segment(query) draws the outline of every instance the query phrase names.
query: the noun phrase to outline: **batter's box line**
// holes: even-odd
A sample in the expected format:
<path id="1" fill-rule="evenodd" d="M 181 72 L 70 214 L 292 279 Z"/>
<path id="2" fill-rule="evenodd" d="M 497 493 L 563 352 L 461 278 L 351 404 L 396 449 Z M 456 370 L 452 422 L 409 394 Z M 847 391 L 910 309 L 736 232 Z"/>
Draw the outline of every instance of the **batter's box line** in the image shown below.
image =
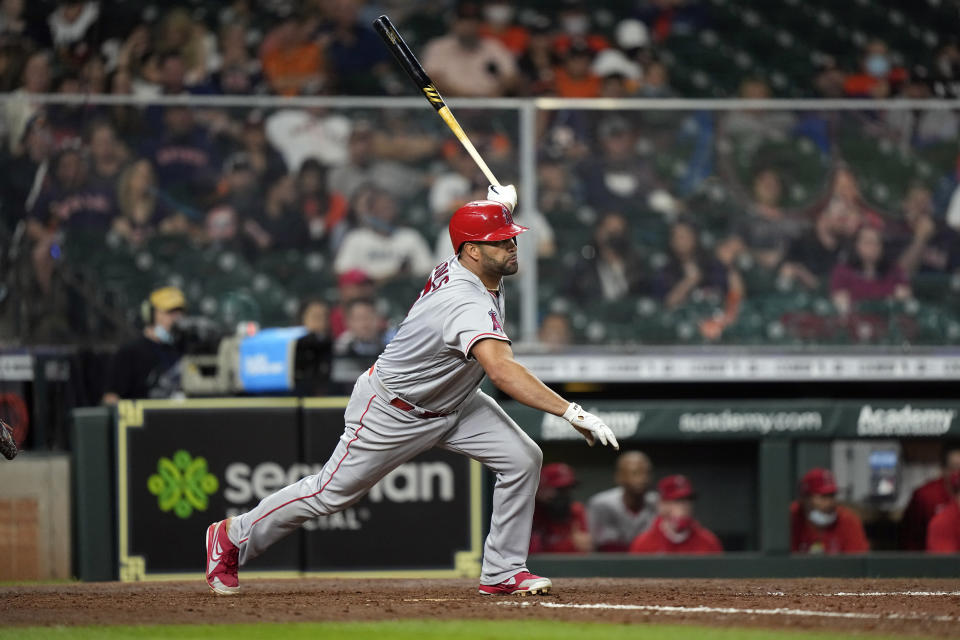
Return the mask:
<path id="1" fill-rule="evenodd" d="M 765 609 L 696 606 L 692 607 L 660 605 L 638 605 L 598 603 L 592 604 L 559 603 L 541 602 L 537 603 L 527 602 L 498 602 L 497 605 L 526 607 L 537 606 L 551 608 L 635 611 L 670 614 L 682 614 L 701 613 L 708 614 L 789 616 L 876 620 L 907 620 L 945 622 L 954 622 L 959 619 L 953 616 L 939 615 L 927 615 L 912 613 L 900 613 L 880 614 L 870 613 L 821 611 L 783 608 Z"/>

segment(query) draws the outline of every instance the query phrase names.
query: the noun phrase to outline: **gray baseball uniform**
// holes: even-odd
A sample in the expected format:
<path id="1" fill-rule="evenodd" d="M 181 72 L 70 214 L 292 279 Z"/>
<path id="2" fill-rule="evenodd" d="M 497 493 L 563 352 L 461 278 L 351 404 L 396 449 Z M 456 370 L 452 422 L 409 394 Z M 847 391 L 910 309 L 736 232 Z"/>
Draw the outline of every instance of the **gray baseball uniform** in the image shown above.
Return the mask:
<path id="1" fill-rule="evenodd" d="M 658 493 L 650 490 L 645 494 L 643 507 L 640 511 L 634 512 L 627 508 L 623 500 L 623 490 L 620 486 L 598 493 L 590 498 L 587 505 L 587 515 L 588 525 L 593 543 L 597 549 L 626 550 L 634 539 L 641 533 L 647 530 L 657 515 Z"/>
<path id="2" fill-rule="evenodd" d="M 510 341 L 503 330 L 504 298 L 502 287 L 498 293 L 490 293 L 479 279 L 453 256 L 436 268 L 395 336 L 373 367 L 358 378 L 345 411 L 345 430 L 338 445 L 320 473 L 305 478 L 263 499 L 254 509 L 233 519 L 228 538 L 238 546 L 241 565 L 310 519 L 343 510 L 361 499 L 374 484 L 396 467 L 433 446 L 468 455 L 489 467 L 496 475 L 490 531 L 485 542 L 481 584 L 498 584 L 525 567 L 542 455 L 540 449 L 498 405 L 478 388 L 485 374 L 481 365 L 469 356 L 471 347 L 484 338 Z"/>

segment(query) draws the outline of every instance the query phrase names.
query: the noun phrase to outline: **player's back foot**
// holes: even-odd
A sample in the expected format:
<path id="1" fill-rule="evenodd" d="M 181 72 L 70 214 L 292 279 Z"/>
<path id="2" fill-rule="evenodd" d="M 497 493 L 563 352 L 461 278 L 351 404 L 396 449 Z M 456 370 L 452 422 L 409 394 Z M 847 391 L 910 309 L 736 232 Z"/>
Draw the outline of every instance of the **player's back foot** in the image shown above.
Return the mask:
<path id="1" fill-rule="evenodd" d="M 211 590 L 220 595 L 234 595 L 239 593 L 238 566 L 239 549 L 230 541 L 227 532 L 229 519 L 213 523 L 208 527 L 206 535 L 206 581 Z"/>
<path id="2" fill-rule="evenodd" d="M 526 571 L 522 571 L 496 585 L 479 585 L 479 593 L 483 595 L 544 595 L 549 593 L 552 587 L 552 582 L 547 578 L 537 576 Z"/>

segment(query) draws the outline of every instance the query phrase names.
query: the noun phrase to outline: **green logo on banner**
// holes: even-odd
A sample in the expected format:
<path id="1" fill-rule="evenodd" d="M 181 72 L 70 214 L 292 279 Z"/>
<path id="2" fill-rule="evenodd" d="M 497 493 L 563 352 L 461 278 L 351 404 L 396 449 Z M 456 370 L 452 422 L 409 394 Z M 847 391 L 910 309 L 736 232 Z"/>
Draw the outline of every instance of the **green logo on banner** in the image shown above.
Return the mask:
<path id="1" fill-rule="evenodd" d="M 157 473 L 148 477 L 147 486 L 150 493 L 157 496 L 159 509 L 165 512 L 173 511 L 176 516 L 183 519 L 190 517 L 194 510 L 205 511 L 208 506 L 208 496 L 216 493 L 219 487 L 218 479 L 212 474 L 208 473 L 206 459 L 202 457 L 193 458 L 186 450 L 179 450 L 169 459 L 162 456 L 157 463 Z"/>

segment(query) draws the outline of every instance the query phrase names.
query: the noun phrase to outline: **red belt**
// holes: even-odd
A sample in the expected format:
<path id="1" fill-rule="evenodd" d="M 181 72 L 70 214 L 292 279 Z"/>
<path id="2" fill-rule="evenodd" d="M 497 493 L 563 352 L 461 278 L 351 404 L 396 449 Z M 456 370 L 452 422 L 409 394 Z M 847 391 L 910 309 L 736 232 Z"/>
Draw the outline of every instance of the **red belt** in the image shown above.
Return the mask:
<path id="1" fill-rule="evenodd" d="M 398 397 L 390 401 L 391 405 L 405 412 L 415 411 L 417 408 Z M 441 417 L 445 414 L 419 410 L 416 413 L 419 417 L 427 419 Z"/>

